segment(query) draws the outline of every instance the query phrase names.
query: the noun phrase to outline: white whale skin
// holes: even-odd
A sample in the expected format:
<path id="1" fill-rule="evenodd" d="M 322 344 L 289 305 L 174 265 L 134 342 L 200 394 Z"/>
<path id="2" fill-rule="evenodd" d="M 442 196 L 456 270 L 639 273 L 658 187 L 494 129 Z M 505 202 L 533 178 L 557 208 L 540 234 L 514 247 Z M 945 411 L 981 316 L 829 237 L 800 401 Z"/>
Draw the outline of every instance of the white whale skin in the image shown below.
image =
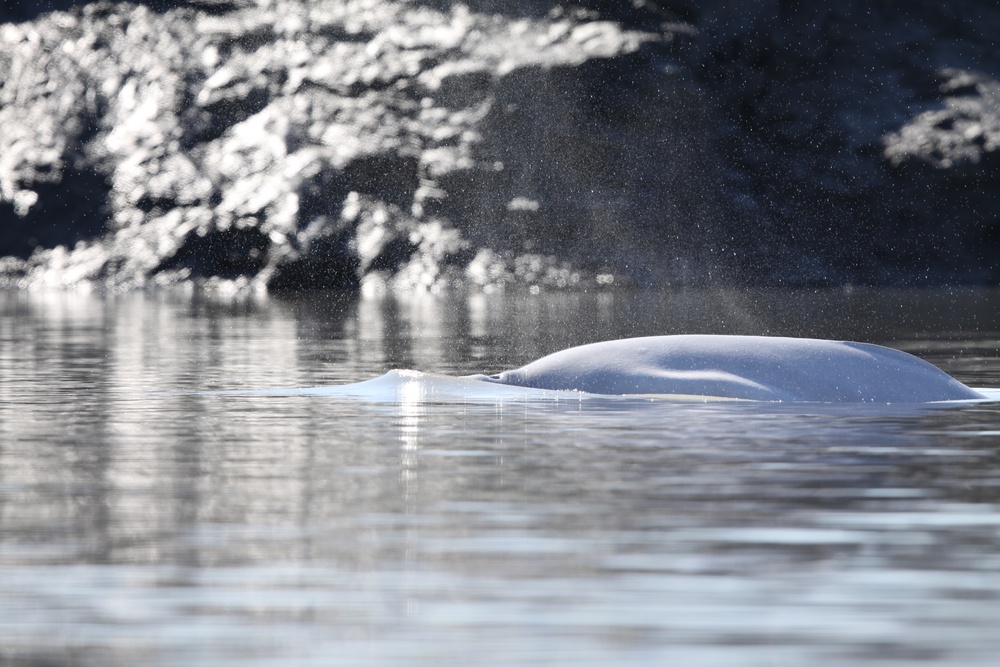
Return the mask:
<path id="1" fill-rule="evenodd" d="M 871 344 L 814 339 L 755 336 L 678 335 L 646 337 L 600 342 L 567 349 L 542 358 L 523 367 L 492 376 L 478 375 L 477 379 L 513 386 L 617 395 L 650 394 L 682 394 L 769 401 L 909 403 L 978 399 L 985 397 L 929 363 L 905 352 Z"/>

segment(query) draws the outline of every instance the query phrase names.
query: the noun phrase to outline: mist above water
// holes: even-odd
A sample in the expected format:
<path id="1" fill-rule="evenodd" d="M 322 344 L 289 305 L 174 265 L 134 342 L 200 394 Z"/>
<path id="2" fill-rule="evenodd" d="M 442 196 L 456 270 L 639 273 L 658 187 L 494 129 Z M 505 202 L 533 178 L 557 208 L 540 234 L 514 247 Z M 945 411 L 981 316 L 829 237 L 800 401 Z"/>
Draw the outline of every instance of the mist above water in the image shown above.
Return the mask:
<path id="1" fill-rule="evenodd" d="M 501 3 L 398 2 L 390 0 L 281 1 L 276 2 L 18 3 L 0 11 L 0 78 L 7 83 L 0 91 L 0 283 L 31 289 L 87 285 L 122 289 L 188 282 L 271 289 L 438 290 L 455 286 L 586 289 L 602 285 L 907 285 L 996 283 L 995 183 L 997 54 L 991 39 L 1000 18 L 994 3 L 916 3 L 876 10 L 864 5 L 655 2 Z"/>

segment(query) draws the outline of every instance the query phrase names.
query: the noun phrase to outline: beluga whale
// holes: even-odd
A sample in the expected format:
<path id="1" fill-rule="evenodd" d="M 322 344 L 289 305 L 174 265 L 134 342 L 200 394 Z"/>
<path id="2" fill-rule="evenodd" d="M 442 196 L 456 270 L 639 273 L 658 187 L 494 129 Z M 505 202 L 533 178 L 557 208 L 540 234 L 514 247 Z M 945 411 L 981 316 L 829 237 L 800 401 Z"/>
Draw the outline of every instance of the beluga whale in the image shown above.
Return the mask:
<path id="1" fill-rule="evenodd" d="M 986 398 L 931 364 L 905 352 L 873 344 L 804 338 L 715 335 L 673 335 L 644 337 L 599 342 L 559 351 L 516 369 L 492 375 L 475 375 L 470 378 L 496 384 L 547 390 L 566 390 L 607 395 L 679 395 L 751 400 L 838 403 L 921 403 Z"/>

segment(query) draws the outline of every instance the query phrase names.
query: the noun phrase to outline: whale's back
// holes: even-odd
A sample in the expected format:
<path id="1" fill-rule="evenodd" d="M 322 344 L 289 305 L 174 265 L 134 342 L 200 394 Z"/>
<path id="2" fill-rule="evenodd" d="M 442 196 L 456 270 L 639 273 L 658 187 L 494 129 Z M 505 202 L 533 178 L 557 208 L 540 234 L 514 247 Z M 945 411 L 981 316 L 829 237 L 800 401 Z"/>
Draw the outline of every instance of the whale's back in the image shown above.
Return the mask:
<path id="1" fill-rule="evenodd" d="M 810 339 L 745 336 L 684 335 L 650 337 L 601 342 L 560 351 L 517 369 L 490 377 L 491 382 L 544 389 L 565 389 L 604 394 L 688 394 L 757 400 L 788 401 L 912 403 L 983 398 L 979 394 L 923 360 L 904 352 L 870 344 Z"/>

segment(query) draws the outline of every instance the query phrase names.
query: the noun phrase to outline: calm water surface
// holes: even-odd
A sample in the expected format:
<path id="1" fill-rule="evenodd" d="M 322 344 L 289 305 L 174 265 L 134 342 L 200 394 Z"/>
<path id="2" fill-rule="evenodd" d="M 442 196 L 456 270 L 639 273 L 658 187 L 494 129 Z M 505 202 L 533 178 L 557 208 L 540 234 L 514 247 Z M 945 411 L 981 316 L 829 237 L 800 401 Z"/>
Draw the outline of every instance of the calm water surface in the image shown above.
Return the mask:
<path id="1" fill-rule="evenodd" d="M 1000 387 L 1000 294 L 994 291 L 680 292 L 518 295 L 514 294 L 351 298 L 320 294 L 291 299 L 172 294 L 111 296 L 0 293 L 0 664 L 7 665 L 337 665 L 646 665 L 996 665 L 1000 637 L 1000 402 L 948 407 L 841 407 L 728 404 L 669 404 L 642 400 L 446 403 L 372 403 L 305 394 L 255 395 L 253 389 L 331 385 L 368 379 L 395 367 L 456 374 L 501 371 L 570 345 L 632 335 L 699 333 L 803 335 L 885 343 L 923 356 L 975 387 Z"/>

